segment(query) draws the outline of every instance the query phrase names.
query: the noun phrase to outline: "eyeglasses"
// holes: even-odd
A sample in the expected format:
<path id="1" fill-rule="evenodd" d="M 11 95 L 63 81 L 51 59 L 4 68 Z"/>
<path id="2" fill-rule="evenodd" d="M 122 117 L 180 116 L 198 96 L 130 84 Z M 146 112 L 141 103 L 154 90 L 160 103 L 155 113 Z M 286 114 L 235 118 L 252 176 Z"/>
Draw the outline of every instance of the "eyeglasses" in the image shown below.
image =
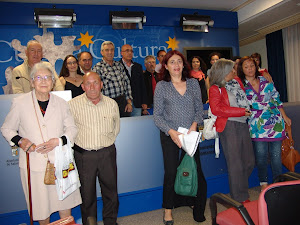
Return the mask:
<path id="1" fill-rule="evenodd" d="M 93 61 L 92 60 L 91 58 L 87 59 L 82 59 L 82 60 L 84 63 L 89 62 Z"/>
<path id="2" fill-rule="evenodd" d="M 129 53 L 133 53 L 133 50 L 127 49 L 121 52 L 124 52 Z"/>
<path id="3" fill-rule="evenodd" d="M 150 65 L 151 64 L 156 64 L 156 62 L 154 61 L 149 61 L 151 62 L 149 62 L 145 63 Z"/>
<path id="4" fill-rule="evenodd" d="M 36 76 L 32 79 L 37 82 L 42 82 L 44 79 L 44 81 L 48 81 L 53 80 L 53 79 L 52 75 L 47 75 L 43 76 L 40 75 Z"/>
<path id="5" fill-rule="evenodd" d="M 67 62 L 67 65 L 73 65 L 77 64 L 77 61 L 72 61 L 74 62 Z"/>

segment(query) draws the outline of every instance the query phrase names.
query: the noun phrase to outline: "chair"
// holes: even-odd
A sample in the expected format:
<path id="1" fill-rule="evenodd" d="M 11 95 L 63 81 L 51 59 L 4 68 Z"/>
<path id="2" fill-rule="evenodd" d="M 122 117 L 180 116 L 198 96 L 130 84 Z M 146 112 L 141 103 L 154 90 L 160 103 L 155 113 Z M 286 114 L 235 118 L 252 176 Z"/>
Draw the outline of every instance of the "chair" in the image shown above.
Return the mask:
<path id="1" fill-rule="evenodd" d="M 298 214 L 300 210 L 300 180 L 295 176 L 293 181 L 291 176 L 286 176 L 292 180 L 269 185 L 265 190 L 261 192 L 258 200 L 242 204 L 221 193 L 217 193 L 211 196 L 210 201 L 210 205 L 212 220 L 212 224 L 229 225 L 294 225 L 299 224 L 300 220 Z M 217 214 L 217 202 L 227 207 L 233 207 Z"/>

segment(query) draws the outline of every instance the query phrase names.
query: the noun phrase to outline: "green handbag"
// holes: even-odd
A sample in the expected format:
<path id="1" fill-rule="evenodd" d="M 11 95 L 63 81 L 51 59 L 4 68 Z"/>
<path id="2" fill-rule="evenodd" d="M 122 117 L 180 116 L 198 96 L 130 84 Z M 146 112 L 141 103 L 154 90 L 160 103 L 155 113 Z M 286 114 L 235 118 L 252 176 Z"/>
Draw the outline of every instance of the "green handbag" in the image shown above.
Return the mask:
<path id="1" fill-rule="evenodd" d="M 185 155 L 177 169 L 177 171 L 174 188 L 175 192 L 180 195 L 186 196 L 190 196 L 195 197 L 197 194 L 198 187 L 197 166 L 194 158 L 189 156 L 190 155 L 186 154 Z"/>

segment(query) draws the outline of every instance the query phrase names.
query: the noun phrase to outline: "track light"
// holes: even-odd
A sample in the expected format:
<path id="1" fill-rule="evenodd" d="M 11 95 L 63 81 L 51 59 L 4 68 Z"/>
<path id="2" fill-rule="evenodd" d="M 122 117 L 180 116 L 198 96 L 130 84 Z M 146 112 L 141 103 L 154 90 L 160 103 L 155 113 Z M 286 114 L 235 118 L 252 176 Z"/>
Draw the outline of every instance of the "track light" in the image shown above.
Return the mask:
<path id="1" fill-rule="evenodd" d="M 143 29 L 143 25 L 146 21 L 146 16 L 144 16 L 144 12 L 129 12 L 127 8 L 125 11 L 110 11 L 110 24 L 112 24 L 112 28 L 115 29 Z"/>
<path id="2" fill-rule="evenodd" d="M 38 8 L 34 9 L 34 18 L 37 23 L 39 28 L 71 28 L 76 20 L 76 14 L 75 14 L 73 9 L 56 9 L 54 5 L 54 8 L 50 9 Z"/>
<path id="3" fill-rule="evenodd" d="M 181 19 L 180 21 L 182 28 L 183 26 L 183 31 L 206 32 L 208 32 L 208 26 L 212 27 L 214 25 L 214 21 L 212 20 L 211 20 L 210 16 L 200 15 L 199 15 L 196 13 L 192 15 L 189 15 L 185 14 L 181 15 Z"/>

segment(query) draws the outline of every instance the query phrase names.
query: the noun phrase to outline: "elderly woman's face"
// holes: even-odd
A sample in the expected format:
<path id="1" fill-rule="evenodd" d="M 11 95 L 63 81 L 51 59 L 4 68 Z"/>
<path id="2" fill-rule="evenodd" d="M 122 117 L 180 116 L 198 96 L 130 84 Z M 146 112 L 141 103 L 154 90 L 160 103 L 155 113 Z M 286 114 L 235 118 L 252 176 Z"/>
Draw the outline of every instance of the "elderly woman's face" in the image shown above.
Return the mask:
<path id="1" fill-rule="evenodd" d="M 35 74 L 32 83 L 32 85 L 36 92 L 41 93 L 48 93 L 52 90 L 53 86 L 52 74 L 51 73 L 49 70 L 42 68 L 44 69 L 39 69 Z"/>

